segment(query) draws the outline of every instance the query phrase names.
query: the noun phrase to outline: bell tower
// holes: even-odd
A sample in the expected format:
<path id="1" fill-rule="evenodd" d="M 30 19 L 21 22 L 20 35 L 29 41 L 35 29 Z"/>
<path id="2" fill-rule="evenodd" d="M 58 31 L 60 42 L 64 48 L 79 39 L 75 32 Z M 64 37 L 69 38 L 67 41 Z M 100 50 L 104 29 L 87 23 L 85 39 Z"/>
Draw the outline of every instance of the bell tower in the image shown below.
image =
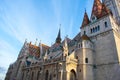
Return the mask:
<path id="1" fill-rule="evenodd" d="M 103 2 L 107 7 L 108 8 L 110 9 L 113 15 L 116 20 L 116 21 L 120 26 L 120 0 L 102 0 Z"/>

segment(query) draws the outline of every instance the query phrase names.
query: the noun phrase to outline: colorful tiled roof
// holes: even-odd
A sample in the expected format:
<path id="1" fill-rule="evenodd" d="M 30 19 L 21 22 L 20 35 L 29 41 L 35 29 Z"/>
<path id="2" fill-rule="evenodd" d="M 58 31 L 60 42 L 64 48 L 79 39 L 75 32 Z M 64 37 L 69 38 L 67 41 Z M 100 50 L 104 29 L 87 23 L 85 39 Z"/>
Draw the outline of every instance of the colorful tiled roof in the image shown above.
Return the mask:
<path id="1" fill-rule="evenodd" d="M 91 17 L 94 15 L 97 19 L 98 19 L 106 15 L 110 14 L 110 11 L 104 4 L 103 2 L 102 4 L 100 0 L 94 0 L 94 4 L 93 5 Z"/>
<path id="2" fill-rule="evenodd" d="M 29 54 L 33 56 L 38 57 L 40 56 L 40 48 L 39 47 L 35 45 L 29 44 Z"/>
<path id="3" fill-rule="evenodd" d="M 90 22 L 87 12 L 85 11 L 83 20 L 81 28 L 82 28 L 90 23 Z"/>

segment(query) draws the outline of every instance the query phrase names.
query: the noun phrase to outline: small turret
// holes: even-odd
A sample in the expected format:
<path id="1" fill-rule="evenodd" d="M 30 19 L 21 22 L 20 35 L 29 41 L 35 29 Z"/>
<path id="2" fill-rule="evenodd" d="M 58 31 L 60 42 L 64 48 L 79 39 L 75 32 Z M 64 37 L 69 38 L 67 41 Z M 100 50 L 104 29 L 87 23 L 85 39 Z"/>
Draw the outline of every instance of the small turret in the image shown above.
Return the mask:
<path id="1" fill-rule="evenodd" d="M 83 72 L 87 72 L 82 74 L 85 74 L 83 76 L 83 80 L 94 80 L 93 77 L 93 67 L 90 65 L 93 65 L 93 50 L 92 46 L 93 46 L 92 42 L 91 42 L 89 37 L 85 34 L 83 34 L 81 38 L 82 40 L 82 49 L 81 47 L 82 53 L 82 57 L 83 61 L 82 59 L 82 64 L 84 64 L 83 68 Z M 89 75 L 89 73 L 90 73 L 90 74 Z"/>
<path id="2" fill-rule="evenodd" d="M 90 21 L 87 13 L 85 9 L 85 11 L 84 16 L 81 28 L 82 28 L 90 23 Z"/>

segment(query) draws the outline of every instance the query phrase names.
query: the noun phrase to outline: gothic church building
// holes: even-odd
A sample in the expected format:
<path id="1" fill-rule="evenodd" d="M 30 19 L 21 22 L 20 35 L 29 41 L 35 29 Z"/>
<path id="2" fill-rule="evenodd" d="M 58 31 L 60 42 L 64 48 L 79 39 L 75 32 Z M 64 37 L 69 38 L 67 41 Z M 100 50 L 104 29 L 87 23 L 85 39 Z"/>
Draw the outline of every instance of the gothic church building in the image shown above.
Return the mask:
<path id="1" fill-rule="evenodd" d="M 72 39 L 69 39 L 67 36 L 62 42 L 61 39 L 61 32 L 59 29 L 58 35 L 55 42 L 52 46 L 48 46 L 40 42 L 38 46 L 33 44 L 26 41 L 25 41 L 16 61 L 12 64 L 9 67 L 5 80 L 120 80 L 120 0 L 103 0 L 102 2 L 99 0 L 94 0 L 93 6 L 90 18 L 88 16 L 86 11 L 85 11 L 82 24 L 80 28 L 80 32 Z"/>

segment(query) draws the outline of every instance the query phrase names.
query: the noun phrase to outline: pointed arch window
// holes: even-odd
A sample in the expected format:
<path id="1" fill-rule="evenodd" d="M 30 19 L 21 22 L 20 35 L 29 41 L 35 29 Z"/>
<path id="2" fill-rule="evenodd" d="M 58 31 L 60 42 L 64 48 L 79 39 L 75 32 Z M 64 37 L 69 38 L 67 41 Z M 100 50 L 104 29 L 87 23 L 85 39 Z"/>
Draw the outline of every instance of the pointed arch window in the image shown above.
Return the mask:
<path id="1" fill-rule="evenodd" d="M 86 31 L 84 31 L 84 34 L 86 34 Z"/>
<path id="2" fill-rule="evenodd" d="M 72 69 L 70 72 L 70 80 L 76 80 L 76 72 Z"/>
<path id="3" fill-rule="evenodd" d="M 92 28 L 91 30 L 91 34 L 93 32 Z"/>
<path id="4" fill-rule="evenodd" d="M 93 28 L 93 34 L 95 32 L 95 28 Z"/>
<path id="5" fill-rule="evenodd" d="M 95 28 L 95 32 L 97 32 L 98 31 L 96 26 Z"/>
<path id="6" fill-rule="evenodd" d="M 98 27 L 98 32 L 100 30 L 100 26 L 98 25 L 97 29 Z"/>

